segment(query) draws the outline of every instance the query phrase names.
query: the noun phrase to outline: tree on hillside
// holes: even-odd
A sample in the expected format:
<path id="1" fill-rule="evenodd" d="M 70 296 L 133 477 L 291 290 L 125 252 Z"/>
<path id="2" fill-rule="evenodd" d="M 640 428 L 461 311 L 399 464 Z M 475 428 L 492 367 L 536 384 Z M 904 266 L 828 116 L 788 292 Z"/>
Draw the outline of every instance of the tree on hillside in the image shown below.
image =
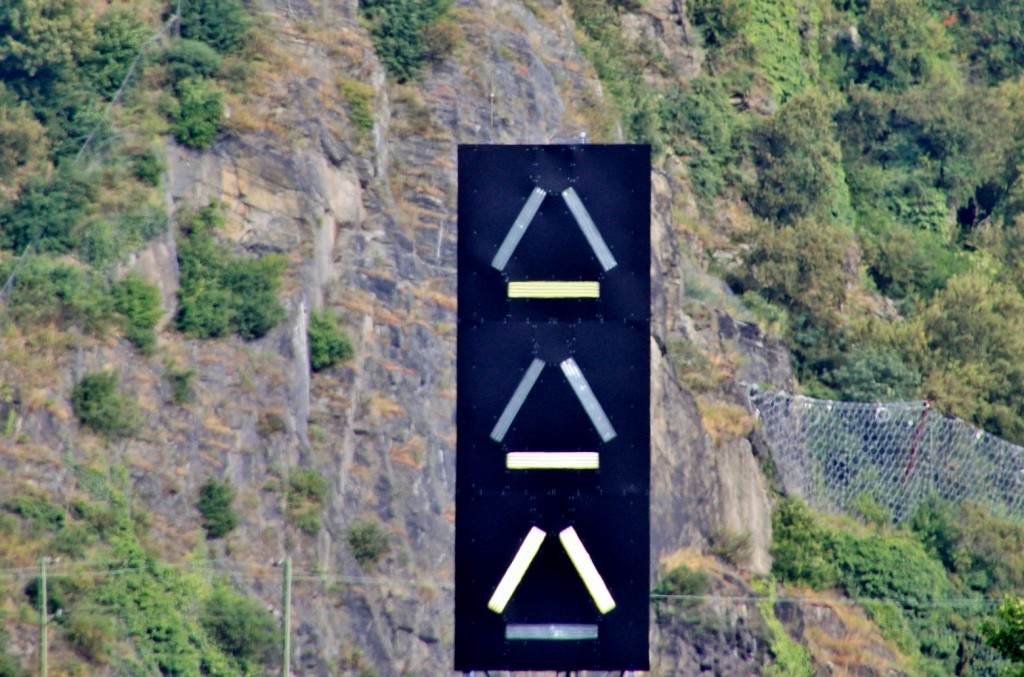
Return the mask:
<path id="1" fill-rule="evenodd" d="M 945 288 L 935 296 L 914 324 L 918 336 L 924 341 L 912 348 L 912 357 L 926 376 L 923 386 L 926 395 L 957 416 L 967 419 L 997 435 L 1019 442 L 1024 440 L 1024 358 L 1024 301 L 1017 289 L 998 278 L 996 271 L 979 264 L 968 272 L 951 278 Z"/>
<path id="2" fill-rule="evenodd" d="M 751 208 L 759 217 L 780 222 L 789 222 L 815 213 L 844 221 L 848 217 L 849 201 L 841 166 L 842 154 L 835 137 L 835 125 L 832 119 L 833 103 L 818 90 L 810 90 L 788 100 L 775 117 L 764 122 L 753 134 L 754 159 L 757 169 L 757 182 L 748 195 Z"/>
<path id="3" fill-rule="evenodd" d="M 1005 673 L 1009 677 L 1024 677 L 1024 598 L 1013 596 L 1007 596 L 1002 606 L 997 609 L 995 622 L 990 621 L 983 626 L 982 632 L 987 643 L 998 651 L 1005 658 L 1013 662 L 1014 666 Z"/>

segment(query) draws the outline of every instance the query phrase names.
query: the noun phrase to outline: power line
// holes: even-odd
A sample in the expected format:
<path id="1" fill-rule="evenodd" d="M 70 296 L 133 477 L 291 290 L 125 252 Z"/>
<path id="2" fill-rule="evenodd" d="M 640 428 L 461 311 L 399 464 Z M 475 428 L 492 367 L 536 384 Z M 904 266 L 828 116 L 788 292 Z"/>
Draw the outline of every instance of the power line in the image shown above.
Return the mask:
<path id="1" fill-rule="evenodd" d="M 926 600 L 886 597 L 837 597 L 825 599 L 816 597 L 749 595 L 683 594 L 658 593 L 652 592 L 650 598 L 652 602 L 706 602 L 711 601 L 742 604 L 755 603 L 770 599 L 777 603 L 860 606 L 867 603 L 888 602 L 912 608 L 988 607 L 998 606 L 1004 602 L 1003 597 L 949 597 Z M 46 570 L 47 579 L 94 576 L 99 577 L 125 575 L 147 571 L 156 568 L 198 572 L 218 569 L 228 573 L 234 578 L 253 580 L 279 576 L 276 564 L 229 566 L 227 560 L 217 559 L 197 562 L 161 563 L 127 567 L 79 569 L 70 565 L 62 567 L 51 560 Z M 331 583 L 344 585 L 374 587 L 385 586 L 450 591 L 455 588 L 451 583 L 384 576 L 359 576 L 326 573 L 310 570 L 293 569 L 292 580 L 296 582 Z M 11 579 L 32 577 L 39 574 L 38 567 L 0 568 L 0 577 Z M 95 560 L 76 563 L 94 566 L 103 563 Z"/>

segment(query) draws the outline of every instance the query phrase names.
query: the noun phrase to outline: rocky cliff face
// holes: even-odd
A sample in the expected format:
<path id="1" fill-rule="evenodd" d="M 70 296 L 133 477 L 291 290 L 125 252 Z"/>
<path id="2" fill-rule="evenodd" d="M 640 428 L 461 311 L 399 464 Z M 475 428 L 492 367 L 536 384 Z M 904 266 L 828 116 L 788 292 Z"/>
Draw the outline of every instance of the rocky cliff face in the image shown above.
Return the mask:
<path id="1" fill-rule="evenodd" d="M 274 606 L 282 588 L 269 563 L 291 553 L 297 572 L 294 594 L 295 665 L 300 674 L 446 674 L 451 666 L 454 496 L 456 149 L 458 143 L 538 143 L 579 141 L 592 107 L 604 105 L 600 85 L 577 45 L 570 9 L 560 0 L 462 0 L 456 5 L 466 44 L 413 85 L 390 85 L 358 18 L 357 0 L 266 0 L 273 66 L 259 95 L 231 113 L 233 131 L 203 154 L 168 145 L 168 199 L 174 211 L 196 208 L 215 198 L 227 204 L 227 236 L 238 250 L 283 252 L 290 260 L 286 322 L 261 341 L 193 341 L 165 331 L 157 358 L 134 358 L 125 344 L 85 343 L 76 350 L 51 349 L 59 375 L 50 382 L 24 385 L 22 399 L 41 398 L 50 403 L 22 410 L 21 428 L 45 454 L 18 472 L 61 493 L 76 483 L 69 466 L 107 454 L 130 468 L 134 495 L 150 509 L 171 557 L 184 558 L 201 540 L 194 503 L 199 485 L 210 476 L 230 479 L 238 487 L 244 522 L 214 553 L 255 572 L 241 584 Z M 685 270 L 698 270 L 675 221 L 692 201 L 680 172 L 667 162 L 653 176 L 652 462 L 652 576 L 679 551 L 708 552 L 727 535 L 749 535 L 750 551 L 728 585 L 744 591 L 743 573 L 769 570 L 770 517 L 767 485 L 751 447 L 740 381 L 788 385 L 790 377 L 786 350 L 693 294 Z M 660 615 L 653 643 L 655 674 L 755 674 L 768 659 L 764 643 L 743 612 L 711 606 L 708 632 Z M 147 433 L 112 450 L 78 431 L 65 399 L 76 376 L 109 364 L 143 402 Z M 680 0 L 651 0 L 624 22 L 684 74 L 700 68 Z M 337 314 L 353 339 L 356 357 L 344 367 L 310 375 L 305 331 L 310 312 L 323 307 Z M 287 522 L 282 487 L 291 473 L 313 467 L 331 481 L 331 500 L 313 537 Z M 177 279 L 174 239 L 168 236 L 137 257 L 131 265 L 160 286 L 172 310 Z M 390 536 L 391 552 L 374 569 L 361 569 L 347 541 L 348 528 L 363 519 L 380 522 Z M 167 362 L 197 371 L 197 401 L 186 407 L 168 407 L 162 372 Z M 715 364 L 720 376 L 698 393 L 680 374 L 675 347 L 688 344 Z M 353 125 L 339 83 L 347 79 L 372 86 L 375 125 L 368 131 Z M 4 458 L 10 470 L 22 462 Z"/>

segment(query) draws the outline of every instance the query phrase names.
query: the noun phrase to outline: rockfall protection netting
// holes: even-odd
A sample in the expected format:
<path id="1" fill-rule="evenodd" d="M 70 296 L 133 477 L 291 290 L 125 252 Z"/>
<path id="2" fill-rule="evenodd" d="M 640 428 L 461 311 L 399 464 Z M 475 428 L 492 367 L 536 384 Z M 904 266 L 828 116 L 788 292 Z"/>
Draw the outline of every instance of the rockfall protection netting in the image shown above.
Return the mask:
<path id="1" fill-rule="evenodd" d="M 932 495 L 950 502 L 970 501 L 988 507 L 994 514 L 1024 522 L 1024 449 L 959 420 L 944 416 L 924 402 L 855 403 L 821 400 L 785 393 L 752 389 L 747 393 L 750 405 L 760 423 L 760 431 L 768 445 L 786 494 L 800 496 L 816 509 L 834 513 L 853 513 L 866 496 L 890 511 L 896 524 L 911 518 L 921 501 Z"/>

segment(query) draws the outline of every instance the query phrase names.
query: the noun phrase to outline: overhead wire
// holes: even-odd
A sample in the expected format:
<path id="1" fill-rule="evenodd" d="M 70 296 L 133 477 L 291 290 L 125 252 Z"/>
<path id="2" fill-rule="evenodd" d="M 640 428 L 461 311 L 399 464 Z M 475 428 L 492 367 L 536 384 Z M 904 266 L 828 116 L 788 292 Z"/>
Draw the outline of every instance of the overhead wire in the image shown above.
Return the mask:
<path id="1" fill-rule="evenodd" d="M 714 601 L 738 604 L 750 604 L 770 599 L 775 603 L 803 604 L 823 606 L 834 605 L 862 606 L 868 603 L 889 602 L 908 608 L 990 607 L 1004 603 L 1003 597 L 950 597 L 925 600 L 890 597 L 804 597 L 791 595 L 771 597 L 753 594 L 681 594 L 652 592 L 649 597 L 652 603 L 661 601 L 700 602 Z M 104 560 L 90 560 L 70 562 L 66 565 L 50 564 L 47 569 L 47 576 L 61 578 L 95 576 L 113 576 L 144 572 L 153 569 L 170 569 L 178 571 L 200 571 L 214 569 L 229 574 L 234 580 L 263 580 L 280 569 L 276 564 L 238 564 L 222 558 L 190 562 L 155 562 L 133 566 L 114 566 L 103 569 Z M 355 586 L 387 586 L 452 591 L 454 587 L 453 583 L 388 576 L 360 576 L 299 569 L 294 571 L 292 578 L 293 582 L 331 583 Z M 38 575 L 38 567 L 0 567 L 0 579 L 30 578 Z"/>

